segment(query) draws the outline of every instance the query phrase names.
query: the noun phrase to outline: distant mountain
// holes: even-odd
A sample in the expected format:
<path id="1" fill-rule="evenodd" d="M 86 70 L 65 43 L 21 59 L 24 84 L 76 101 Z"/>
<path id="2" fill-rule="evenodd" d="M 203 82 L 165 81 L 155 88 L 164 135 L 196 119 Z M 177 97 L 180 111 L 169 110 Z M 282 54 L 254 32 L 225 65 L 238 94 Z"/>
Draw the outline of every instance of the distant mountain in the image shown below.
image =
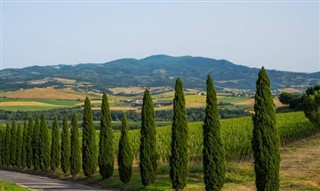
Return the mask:
<path id="1" fill-rule="evenodd" d="M 176 77 L 180 77 L 183 81 L 185 88 L 195 88 L 204 89 L 207 74 L 210 73 L 215 81 L 215 86 L 219 89 L 225 88 L 254 90 L 259 69 L 234 64 L 226 60 L 217 60 L 209 58 L 188 56 L 178 57 L 173 57 L 165 55 L 155 55 L 142 59 L 121 59 L 101 64 L 88 64 L 44 66 L 34 66 L 21 69 L 7 69 L 1 70 L 1 82 L 0 87 L 2 91 L 36 87 L 53 87 L 62 88 L 69 87 L 74 89 L 100 91 L 106 91 L 110 88 L 115 87 L 142 86 L 148 87 L 161 86 L 174 86 Z M 271 80 L 271 85 L 272 89 L 279 89 L 289 87 L 298 87 L 303 88 L 318 83 L 320 78 L 320 72 L 310 73 L 301 73 L 270 70 L 267 71 Z"/>

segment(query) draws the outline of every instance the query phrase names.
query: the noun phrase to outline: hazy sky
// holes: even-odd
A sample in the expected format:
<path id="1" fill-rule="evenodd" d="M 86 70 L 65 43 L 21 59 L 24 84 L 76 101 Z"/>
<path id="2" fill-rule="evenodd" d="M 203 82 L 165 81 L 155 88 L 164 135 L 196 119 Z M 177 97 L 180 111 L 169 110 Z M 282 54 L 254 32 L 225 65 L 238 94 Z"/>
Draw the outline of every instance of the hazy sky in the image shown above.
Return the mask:
<path id="1" fill-rule="evenodd" d="M 267 69 L 272 69 L 302 72 L 314 72 L 320 70 L 319 51 L 319 1 L 281 2 L 256 2 L 252 1 L 238 2 L 180 2 L 176 1 L 156 2 L 110 2 L 53 1 L 28 1 L 2 0 L 1 12 L 2 48 L 1 54 L 2 68 L 19 68 L 34 65 L 45 65 L 91 63 L 102 63 L 121 58 L 143 58 L 155 54 L 166 54 L 174 56 L 182 56 L 187 55 L 208 57 L 218 59 L 225 59 L 237 64 L 260 68 L 263 64 Z"/>

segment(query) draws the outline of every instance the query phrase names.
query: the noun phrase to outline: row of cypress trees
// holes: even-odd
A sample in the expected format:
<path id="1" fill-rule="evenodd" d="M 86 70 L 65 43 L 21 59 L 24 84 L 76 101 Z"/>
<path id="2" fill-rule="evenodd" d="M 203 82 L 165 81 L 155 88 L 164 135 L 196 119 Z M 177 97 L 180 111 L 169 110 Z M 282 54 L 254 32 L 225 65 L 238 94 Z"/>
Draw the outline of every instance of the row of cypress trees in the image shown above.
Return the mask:
<path id="1" fill-rule="evenodd" d="M 12 166 L 32 168 L 36 170 L 46 171 L 47 169 L 55 170 L 61 166 L 64 173 L 68 172 L 70 170 L 72 175 L 78 174 L 80 170 L 79 168 L 80 164 L 79 162 L 80 154 L 79 135 L 77 123 L 72 123 L 71 146 L 73 149 L 70 154 L 70 135 L 66 117 L 63 121 L 63 130 L 61 136 L 61 145 L 60 142 L 60 130 L 59 130 L 57 118 L 55 118 L 52 128 L 52 136 L 50 142 L 49 133 L 49 129 L 46 121 L 46 117 L 42 114 L 41 119 L 37 116 L 35 122 L 30 116 L 28 123 L 24 122 L 23 129 L 18 123 L 18 128 L 16 128 L 16 124 L 14 120 L 12 120 L 11 127 L 8 123 L 5 131 L 0 131 L 1 142 L 0 143 L 0 166 Z M 76 122 L 76 116 L 75 114 L 72 120 Z"/>
<path id="2" fill-rule="evenodd" d="M 263 66 L 258 75 L 256 86 L 255 102 L 254 109 L 255 113 L 252 118 L 254 127 L 253 130 L 252 147 L 254 158 L 254 167 L 256 178 L 256 185 L 257 191 L 275 191 L 279 190 L 280 145 L 280 139 L 276 127 L 276 115 L 273 102 L 273 98 L 270 87 L 270 80 Z M 217 191 L 221 190 L 225 181 L 225 155 L 223 145 L 221 138 L 219 115 L 216 92 L 210 75 L 209 74 L 206 82 L 207 92 L 205 116 L 203 128 L 203 163 L 205 187 L 207 191 Z M 184 99 L 182 82 L 177 78 L 175 89 L 175 95 L 173 103 L 174 113 L 172 127 L 172 138 L 170 164 L 170 176 L 173 188 L 177 190 L 183 189 L 186 185 L 188 180 L 188 156 L 187 149 L 188 131 L 187 118 Z"/>
<path id="3" fill-rule="evenodd" d="M 104 179 L 112 176 L 114 171 L 114 164 L 113 133 L 111 125 L 111 115 L 107 95 L 103 93 L 101 109 L 101 129 L 99 139 L 99 151 L 96 144 L 96 133 L 93 123 L 90 99 L 86 98 L 84 106 L 83 125 L 82 152 L 80 151 L 79 134 L 76 115 L 74 114 L 71 123 L 71 137 L 69 131 L 67 119 L 64 119 L 60 146 L 60 134 L 56 117 L 52 128 L 51 155 L 49 146 L 48 129 L 45 116 L 37 117 L 34 123 L 31 117 L 28 123 L 24 123 L 23 133 L 19 123 L 17 131 L 14 120 L 11 126 L 7 125 L 6 131 L 0 131 L 0 137 L 6 137 L 1 140 L 0 165 L 13 165 L 44 170 L 50 167 L 53 171 L 61 165 L 62 170 L 66 173 L 70 170 L 71 175 L 76 175 L 80 170 L 82 161 L 82 170 L 85 176 L 93 176 L 99 165 L 99 172 Z M 269 79 L 263 67 L 258 76 L 254 110 L 253 122 L 254 124 L 252 145 L 255 161 L 256 184 L 257 190 L 279 190 L 279 165 L 280 161 L 279 146 L 279 138 L 275 124 L 275 113 Z M 203 130 L 203 157 L 204 179 L 206 190 L 221 190 L 225 181 L 225 161 L 223 145 L 221 138 L 218 103 L 217 102 L 217 94 L 209 74 L 206 82 L 207 90 L 206 109 Z M 174 190 L 181 190 L 187 185 L 189 173 L 188 160 L 188 125 L 182 81 L 178 78 L 176 81 L 173 105 L 174 116 L 173 114 L 170 165 L 170 177 Z M 147 88 L 144 93 L 141 117 L 140 162 L 139 166 L 142 184 L 146 186 L 155 183 L 157 175 L 157 147 L 154 109 L 150 93 Z M 128 126 L 125 114 L 122 120 L 121 136 L 119 143 L 119 151 L 117 156 L 120 180 L 125 183 L 129 183 L 132 173 L 133 157 L 128 136 Z"/>

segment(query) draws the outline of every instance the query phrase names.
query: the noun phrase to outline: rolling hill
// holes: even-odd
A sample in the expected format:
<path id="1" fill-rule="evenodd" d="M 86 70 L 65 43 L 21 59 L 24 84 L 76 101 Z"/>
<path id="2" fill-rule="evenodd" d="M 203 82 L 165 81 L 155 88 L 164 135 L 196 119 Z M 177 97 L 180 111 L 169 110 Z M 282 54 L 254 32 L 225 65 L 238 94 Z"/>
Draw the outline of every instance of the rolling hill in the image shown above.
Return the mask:
<path id="1" fill-rule="evenodd" d="M 106 91 L 110 88 L 135 86 L 152 87 L 168 86 L 173 87 L 177 76 L 182 79 L 186 88 L 191 88 L 204 89 L 207 74 L 210 73 L 214 78 L 216 87 L 220 90 L 224 88 L 254 90 L 257 74 L 259 69 L 234 64 L 226 60 L 217 60 L 209 58 L 188 56 L 178 57 L 173 57 L 165 55 L 155 55 L 142 59 L 121 59 L 101 64 L 89 64 L 42 66 L 33 66 L 20 69 L 7 69 L 1 70 L 1 82 L 0 87 L 2 91 L 16 90 L 18 89 L 50 87 L 61 88 L 71 88 L 75 90 L 89 91 L 93 91 L 97 92 Z M 318 83 L 320 78 L 320 72 L 310 73 L 301 73 L 271 70 L 268 70 L 272 89 L 293 88 L 303 88 Z"/>

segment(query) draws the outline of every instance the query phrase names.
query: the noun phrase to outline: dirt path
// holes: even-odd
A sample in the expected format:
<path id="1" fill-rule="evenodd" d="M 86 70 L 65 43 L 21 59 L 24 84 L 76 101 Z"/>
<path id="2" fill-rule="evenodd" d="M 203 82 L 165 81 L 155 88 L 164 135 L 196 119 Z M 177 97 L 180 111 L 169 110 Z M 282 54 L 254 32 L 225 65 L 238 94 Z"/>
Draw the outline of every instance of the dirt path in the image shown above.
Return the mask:
<path id="1" fill-rule="evenodd" d="M 20 173 L 9 171 L 0 170 L 0 179 L 3 179 L 8 180 L 14 182 L 18 184 L 34 190 L 59 191 L 82 191 L 86 190 L 91 191 L 104 191 L 101 189 L 99 189 L 72 182 L 58 180 L 45 177 L 27 174 Z"/>

